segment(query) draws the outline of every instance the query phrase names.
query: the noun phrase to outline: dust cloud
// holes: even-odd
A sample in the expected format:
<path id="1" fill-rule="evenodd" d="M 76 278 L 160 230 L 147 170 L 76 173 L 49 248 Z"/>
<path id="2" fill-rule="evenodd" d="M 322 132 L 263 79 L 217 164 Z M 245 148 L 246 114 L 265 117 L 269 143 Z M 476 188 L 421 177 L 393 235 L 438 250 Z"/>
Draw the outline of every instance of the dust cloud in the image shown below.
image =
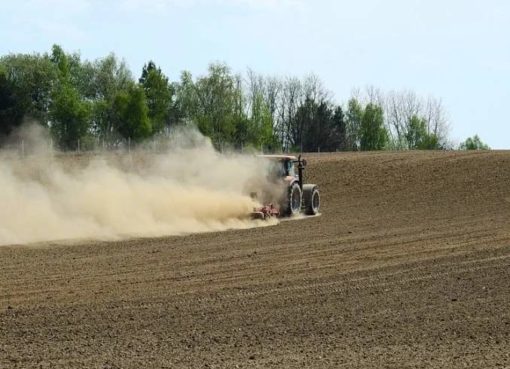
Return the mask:
<path id="1" fill-rule="evenodd" d="M 137 237 L 149 237 L 246 228 L 275 224 L 276 220 L 268 222 L 250 220 L 249 214 L 258 203 L 250 195 L 250 186 L 263 184 L 266 163 L 253 155 L 221 154 L 214 149 L 209 139 L 202 136 L 195 130 L 185 129 L 174 132 L 164 144 L 169 148 L 163 151 L 143 150 L 120 153 L 68 154 L 54 152 L 49 149 L 48 139 L 40 139 L 45 134 L 39 129 L 25 129 L 21 156 L 19 147 L 15 150 L 3 150 L 0 155 L 0 245 L 22 244 L 61 240 L 80 239 L 112 240 Z"/>

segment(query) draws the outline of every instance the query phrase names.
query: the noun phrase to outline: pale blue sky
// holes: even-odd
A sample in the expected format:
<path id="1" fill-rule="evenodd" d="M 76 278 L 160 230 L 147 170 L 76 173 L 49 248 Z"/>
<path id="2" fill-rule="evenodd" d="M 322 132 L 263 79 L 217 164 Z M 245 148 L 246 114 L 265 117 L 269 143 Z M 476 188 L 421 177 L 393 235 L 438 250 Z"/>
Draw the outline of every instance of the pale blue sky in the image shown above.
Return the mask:
<path id="1" fill-rule="evenodd" d="M 84 58 L 94 59 L 112 52 L 125 59 L 135 76 L 139 75 L 143 64 L 150 59 L 154 60 L 172 80 L 176 80 L 183 69 L 190 70 L 195 76 L 205 73 L 208 64 L 213 61 L 224 61 L 236 72 L 244 72 L 249 67 L 259 73 L 302 76 L 312 71 L 321 78 L 338 103 L 346 102 L 353 88 L 372 85 L 385 91 L 409 89 L 425 97 L 429 95 L 442 99 L 451 120 L 451 137 L 456 143 L 476 133 L 493 148 L 510 148 L 510 56 L 510 1 L 498 0 L 427 0 L 364 0 L 352 1 L 316 0 L 112 0 L 1 0 L 0 27 L 0 54 L 50 51 L 52 43 L 58 43 L 68 51 L 80 51 Z"/>

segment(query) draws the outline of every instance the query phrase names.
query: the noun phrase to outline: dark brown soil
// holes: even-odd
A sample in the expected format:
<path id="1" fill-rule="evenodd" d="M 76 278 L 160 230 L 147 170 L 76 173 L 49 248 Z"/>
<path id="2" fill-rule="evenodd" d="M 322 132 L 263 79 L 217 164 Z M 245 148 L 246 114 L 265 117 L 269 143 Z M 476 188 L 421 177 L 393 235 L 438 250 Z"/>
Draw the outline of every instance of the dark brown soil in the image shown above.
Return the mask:
<path id="1" fill-rule="evenodd" d="M 320 184 L 322 193 L 322 216 L 304 220 L 284 222 L 277 226 L 240 231 L 115 242 L 0 247 L 0 368 L 432 368 L 510 368 L 510 152 L 409 152 L 403 153 L 331 154 L 309 155 L 309 180 Z"/>

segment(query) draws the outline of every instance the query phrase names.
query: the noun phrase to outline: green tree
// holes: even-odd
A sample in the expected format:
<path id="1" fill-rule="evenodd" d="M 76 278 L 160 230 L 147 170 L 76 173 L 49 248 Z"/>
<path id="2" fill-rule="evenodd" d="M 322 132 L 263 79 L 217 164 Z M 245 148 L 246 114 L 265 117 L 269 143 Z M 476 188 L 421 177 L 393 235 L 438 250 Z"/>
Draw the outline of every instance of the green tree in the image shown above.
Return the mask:
<path id="1" fill-rule="evenodd" d="M 413 115 L 409 120 L 407 127 L 408 127 L 406 134 L 406 138 L 409 149 L 416 149 L 420 148 L 427 135 L 426 127 L 426 123 L 424 119 L 420 119 L 417 115 Z"/>
<path id="2" fill-rule="evenodd" d="M 0 67 L 0 137 L 9 135 L 13 129 L 21 124 L 25 110 L 25 108 L 19 104 L 15 85 L 7 77 L 6 72 Z"/>
<path id="3" fill-rule="evenodd" d="M 348 147 L 347 132 L 347 127 L 344 113 L 341 106 L 337 106 L 334 111 L 333 119 L 334 129 L 334 138 L 335 144 L 331 151 L 336 151 L 337 149 L 341 151 L 345 151 L 351 149 Z"/>
<path id="4" fill-rule="evenodd" d="M 91 148 L 91 140 L 89 134 L 89 126 L 91 111 L 90 103 L 81 100 L 80 96 L 77 90 L 68 83 L 63 83 L 54 93 L 50 109 L 51 125 L 51 132 L 57 140 L 60 149 L 69 150 L 86 149 Z"/>
<path id="5" fill-rule="evenodd" d="M 295 118 L 295 123 L 297 127 L 300 127 L 299 132 L 299 136 L 295 138 L 297 148 L 302 151 L 313 152 L 321 150 L 327 150 L 326 146 L 331 132 L 332 122 L 333 124 L 332 117 L 333 113 L 325 101 L 318 103 L 310 98 L 306 98 L 303 104 L 298 107 Z"/>
<path id="6" fill-rule="evenodd" d="M 149 63 L 144 66 L 139 82 L 142 86 L 146 95 L 149 112 L 149 117 L 151 121 L 154 134 L 155 133 L 161 131 L 168 122 L 170 116 L 173 92 L 172 87 L 169 83 L 168 79 L 162 72 L 160 68 L 157 68 L 153 61 L 149 61 Z"/>
<path id="7" fill-rule="evenodd" d="M 177 123 L 187 123 L 197 116 L 198 112 L 198 98 L 197 91 L 192 74 L 188 71 L 182 71 L 179 82 L 172 85 L 175 92 L 175 102 L 172 106 L 170 112 L 170 121 Z"/>
<path id="8" fill-rule="evenodd" d="M 51 96 L 53 87 L 57 79 L 57 72 L 48 55 L 32 54 L 10 54 L 0 58 L 0 65 L 6 82 L 3 87 L 11 90 L 9 94 L 14 100 L 14 105 L 11 112 L 15 111 L 15 115 L 16 119 L 8 124 L 18 125 L 21 121 L 19 117 L 38 120 L 42 125 L 47 125 L 48 121 L 48 112 L 51 101 Z"/>
<path id="9" fill-rule="evenodd" d="M 423 139 L 418 147 L 418 149 L 425 150 L 433 150 L 442 149 L 443 147 L 439 140 L 438 136 L 433 133 L 428 133 Z"/>
<path id="10" fill-rule="evenodd" d="M 271 151 L 275 150 L 276 148 L 280 146 L 277 138 L 274 132 L 273 126 L 274 128 L 273 115 L 269 107 L 262 96 L 260 96 L 260 111 L 258 117 L 258 119 L 255 124 L 257 131 L 256 137 L 258 138 L 257 143 L 262 146 Z"/>
<path id="11" fill-rule="evenodd" d="M 253 94 L 251 104 L 250 118 L 248 119 L 247 117 L 243 119 L 242 114 L 238 114 L 235 137 L 236 143 L 237 144 L 241 143 L 241 146 L 251 145 L 257 148 L 264 147 L 270 150 L 274 150 L 278 144 L 273 131 L 273 118 L 269 108 L 266 103 L 263 94 L 259 91 Z"/>
<path id="12" fill-rule="evenodd" d="M 65 80 L 66 82 L 70 82 L 70 66 L 68 57 L 62 48 L 58 45 L 53 45 L 52 49 L 52 53 L 50 57 L 51 62 L 54 64 L 58 72 L 58 78 L 61 80 Z"/>
<path id="13" fill-rule="evenodd" d="M 363 116 L 363 108 L 359 102 L 356 98 L 352 98 L 348 101 L 347 110 L 345 115 L 346 131 L 346 146 L 351 150 L 355 151 L 360 149 L 360 145 L 361 127 Z"/>
<path id="14" fill-rule="evenodd" d="M 298 126 L 303 127 L 302 146 L 302 150 L 311 152 L 320 151 L 335 151 L 341 148 L 342 141 L 345 146 L 345 124 L 343 112 L 341 107 L 334 107 L 325 100 L 318 102 L 308 98 L 303 104 L 299 106 L 295 118 Z"/>
<path id="15" fill-rule="evenodd" d="M 93 100 L 96 96 L 94 89 L 94 77 L 95 77 L 93 64 L 87 61 L 83 62 L 82 61 L 79 53 L 67 53 L 58 45 L 53 45 L 50 59 L 57 69 L 60 79 L 64 78 L 68 82 L 76 89 L 82 98 L 89 100 Z"/>
<path id="16" fill-rule="evenodd" d="M 381 150 L 388 144 L 388 134 L 384 124 L 384 117 L 382 108 L 376 104 L 369 103 L 365 108 L 362 118 L 360 130 L 360 147 L 362 151 L 373 150 Z"/>
<path id="17" fill-rule="evenodd" d="M 427 123 L 425 119 L 421 118 L 414 114 L 410 119 L 407 125 L 406 139 L 409 150 L 410 149 L 431 150 L 440 148 L 439 141 L 438 137 L 433 133 L 427 132 Z"/>
<path id="18" fill-rule="evenodd" d="M 480 137 L 477 135 L 472 136 L 474 137 L 470 137 L 460 144 L 460 149 L 463 150 L 490 150 L 490 148 L 488 145 L 481 141 Z"/>
<path id="19" fill-rule="evenodd" d="M 132 83 L 127 89 L 119 92 L 116 96 L 113 103 L 113 122 L 115 129 L 123 138 L 133 142 L 139 142 L 149 136 L 152 132 L 152 128 L 148 113 L 149 111 L 145 94 L 142 88 L 136 84 Z"/>
<path id="20" fill-rule="evenodd" d="M 50 59 L 55 66 L 57 73 L 57 80 L 53 87 L 51 97 L 51 103 L 49 107 L 50 125 L 51 131 L 61 149 L 68 150 L 86 149 L 91 148 L 90 125 L 91 108 L 90 102 L 83 99 L 75 85 L 77 81 L 72 79 L 71 66 L 68 56 L 59 45 L 54 45 Z"/>
<path id="21" fill-rule="evenodd" d="M 186 97 L 192 101 L 186 101 L 187 107 L 191 109 L 191 114 L 190 118 L 196 123 L 200 131 L 205 135 L 210 137 L 216 146 L 221 147 L 226 143 L 233 143 L 235 132 L 238 127 L 240 121 L 245 121 L 246 117 L 243 111 L 242 93 L 240 79 L 235 77 L 227 66 L 223 64 L 210 64 L 208 75 L 197 79 L 196 83 L 190 84 L 187 87 L 192 89 L 191 93 Z"/>
<path id="22" fill-rule="evenodd" d="M 315 126 L 315 116 L 317 113 L 318 108 L 316 104 L 312 99 L 306 98 L 304 102 L 298 106 L 295 114 L 289 121 L 288 126 L 291 132 L 292 143 L 294 144 L 292 148 L 295 151 L 317 151 L 317 135 L 320 128 Z"/>
<path id="23" fill-rule="evenodd" d="M 89 76 L 89 82 L 84 84 L 84 92 L 88 99 L 92 101 L 92 105 L 91 127 L 93 134 L 103 142 L 106 146 L 115 146 L 118 142 L 120 135 L 115 124 L 115 120 L 119 117 L 114 107 L 114 103 L 118 94 L 122 92 L 126 93 L 133 83 L 133 79 L 131 73 L 124 62 L 119 62 L 116 56 L 112 53 L 106 57 L 84 65 L 83 70 L 84 77 Z"/>

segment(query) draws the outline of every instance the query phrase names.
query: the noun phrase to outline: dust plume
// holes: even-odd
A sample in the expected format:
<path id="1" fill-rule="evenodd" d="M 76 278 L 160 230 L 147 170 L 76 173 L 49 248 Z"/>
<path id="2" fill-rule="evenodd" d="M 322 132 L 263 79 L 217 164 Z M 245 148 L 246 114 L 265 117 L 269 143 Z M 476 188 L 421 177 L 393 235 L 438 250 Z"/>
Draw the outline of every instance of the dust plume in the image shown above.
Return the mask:
<path id="1" fill-rule="evenodd" d="M 96 239 L 107 240 L 137 237 L 173 235 L 269 225 L 276 223 L 250 220 L 248 215 L 258 203 L 250 197 L 248 188 L 257 182 L 264 181 L 265 163 L 252 155 L 221 154 L 214 150 L 210 140 L 189 129 L 174 132 L 166 143 L 168 150 L 156 153 L 152 150 L 142 150 L 128 153 L 78 154 L 55 153 L 49 149 L 48 140 L 40 138 L 42 132 L 35 132 L 36 138 L 32 129 L 22 147 L 23 155 L 19 155 L 19 150 L 4 150 L 0 156 L 0 245 L 21 244 L 68 239 Z"/>

